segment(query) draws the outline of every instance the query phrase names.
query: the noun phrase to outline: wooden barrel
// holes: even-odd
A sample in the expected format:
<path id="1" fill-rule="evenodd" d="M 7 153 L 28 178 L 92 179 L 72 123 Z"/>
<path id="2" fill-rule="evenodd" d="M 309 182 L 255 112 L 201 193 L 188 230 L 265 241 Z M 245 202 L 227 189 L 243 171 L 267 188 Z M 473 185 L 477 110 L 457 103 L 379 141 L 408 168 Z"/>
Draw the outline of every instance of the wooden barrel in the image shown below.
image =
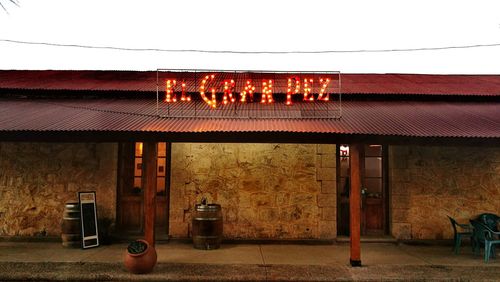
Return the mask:
<path id="1" fill-rule="evenodd" d="M 218 204 L 207 204 L 209 205 L 196 204 L 192 220 L 192 235 L 194 248 L 206 250 L 217 249 L 219 248 L 222 240 L 223 227 L 221 206 Z"/>
<path id="2" fill-rule="evenodd" d="M 62 245 L 65 247 L 75 247 L 73 248 L 81 247 L 81 234 L 80 213 L 79 202 L 66 202 L 64 211 L 63 215 L 63 219 L 61 227 L 62 227 L 62 235 L 61 233 L 62 241 Z"/>

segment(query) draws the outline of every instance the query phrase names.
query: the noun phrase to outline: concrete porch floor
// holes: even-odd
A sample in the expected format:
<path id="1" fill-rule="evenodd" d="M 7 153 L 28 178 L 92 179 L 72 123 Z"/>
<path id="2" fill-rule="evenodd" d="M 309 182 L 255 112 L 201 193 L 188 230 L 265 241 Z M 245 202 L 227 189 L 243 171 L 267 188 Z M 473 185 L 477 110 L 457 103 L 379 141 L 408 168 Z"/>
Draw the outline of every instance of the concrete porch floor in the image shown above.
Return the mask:
<path id="1" fill-rule="evenodd" d="M 482 256 L 473 256 L 470 246 L 462 247 L 460 255 L 453 255 L 450 246 L 416 246 L 404 244 L 374 243 L 362 243 L 362 259 L 363 267 L 353 268 L 349 267 L 349 244 L 319 245 L 311 245 L 223 244 L 220 249 L 207 251 L 193 249 L 191 244 L 173 242 L 156 245 L 158 263 L 153 273 L 142 275 L 130 275 L 124 267 L 122 261 L 127 244 L 116 244 L 85 250 L 63 248 L 60 243 L 34 242 L 0 242 L 0 280 L 86 280 L 121 281 L 125 280 L 150 281 L 317 281 L 416 280 L 442 281 L 447 280 L 500 281 L 500 258 L 492 259 L 488 264 L 484 263 Z"/>

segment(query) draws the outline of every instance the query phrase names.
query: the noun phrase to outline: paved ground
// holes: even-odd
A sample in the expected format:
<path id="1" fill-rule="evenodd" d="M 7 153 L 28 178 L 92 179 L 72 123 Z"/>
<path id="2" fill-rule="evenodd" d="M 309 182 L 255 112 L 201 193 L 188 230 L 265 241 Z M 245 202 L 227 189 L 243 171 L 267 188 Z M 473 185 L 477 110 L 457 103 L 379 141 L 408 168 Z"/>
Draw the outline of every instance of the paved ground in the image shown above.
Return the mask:
<path id="1" fill-rule="evenodd" d="M 403 280 L 432 281 L 450 280 L 455 281 L 500 281 L 500 258 L 494 259 L 487 264 L 483 262 L 482 257 L 474 256 L 468 247 L 462 249 L 462 254 L 454 255 L 449 246 L 416 246 L 401 244 L 366 243 L 362 245 L 362 257 L 363 267 L 353 268 L 349 266 L 349 244 L 323 245 L 271 245 L 225 244 L 218 250 L 204 251 L 193 249 L 191 245 L 179 243 L 159 244 L 156 247 L 158 255 L 158 263 L 153 273 L 145 275 L 133 275 L 128 273 L 121 262 L 127 244 L 118 244 L 85 250 L 64 248 L 58 243 L 36 243 L 0 242 L 0 280 L 54 280 L 65 281 L 69 280 L 160 281 L 346 281 L 354 280 L 361 281 Z"/>

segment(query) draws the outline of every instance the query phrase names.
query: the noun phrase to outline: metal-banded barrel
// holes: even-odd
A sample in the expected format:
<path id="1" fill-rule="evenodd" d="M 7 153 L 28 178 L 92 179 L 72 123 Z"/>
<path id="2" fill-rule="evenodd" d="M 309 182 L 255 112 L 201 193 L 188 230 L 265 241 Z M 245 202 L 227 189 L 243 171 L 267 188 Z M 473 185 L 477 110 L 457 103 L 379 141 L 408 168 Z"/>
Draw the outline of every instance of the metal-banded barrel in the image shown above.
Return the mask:
<path id="1" fill-rule="evenodd" d="M 66 202 L 64 211 L 63 215 L 63 219 L 61 227 L 62 231 L 61 235 L 62 241 L 62 245 L 65 247 L 81 247 L 81 234 L 80 213 L 79 202 Z"/>
<path id="2" fill-rule="evenodd" d="M 223 228 L 221 205 L 217 204 L 210 204 L 206 205 L 200 204 L 196 204 L 192 219 L 192 235 L 194 248 L 206 250 L 217 249 L 219 248 L 222 240 Z"/>

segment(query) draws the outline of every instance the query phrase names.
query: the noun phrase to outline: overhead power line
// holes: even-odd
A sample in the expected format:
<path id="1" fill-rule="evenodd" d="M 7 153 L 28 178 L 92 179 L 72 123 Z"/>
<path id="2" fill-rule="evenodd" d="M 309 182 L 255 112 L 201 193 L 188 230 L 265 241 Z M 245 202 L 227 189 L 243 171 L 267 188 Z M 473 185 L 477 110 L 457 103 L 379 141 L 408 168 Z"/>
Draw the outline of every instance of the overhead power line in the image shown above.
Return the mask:
<path id="1" fill-rule="evenodd" d="M 193 49 L 173 49 L 151 48 L 132 48 L 128 47 L 106 46 L 83 45 L 77 44 L 68 44 L 45 42 L 24 41 L 7 39 L 0 39 L 1 42 L 4 42 L 16 44 L 37 45 L 60 47 L 66 47 L 92 49 L 100 49 L 126 51 L 153 52 L 187 53 L 202 53 L 225 54 L 317 54 L 340 53 L 372 53 L 395 52 L 433 51 L 457 49 L 464 49 L 488 47 L 496 47 L 500 46 L 500 43 L 466 45 L 453 46 L 431 47 L 409 48 L 377 49 L 364 49 L 342 50 L 326 50 L 306 51 L 302 50 L 280 51 L 248 51 L 226 50 L 215 50 Z"/>

